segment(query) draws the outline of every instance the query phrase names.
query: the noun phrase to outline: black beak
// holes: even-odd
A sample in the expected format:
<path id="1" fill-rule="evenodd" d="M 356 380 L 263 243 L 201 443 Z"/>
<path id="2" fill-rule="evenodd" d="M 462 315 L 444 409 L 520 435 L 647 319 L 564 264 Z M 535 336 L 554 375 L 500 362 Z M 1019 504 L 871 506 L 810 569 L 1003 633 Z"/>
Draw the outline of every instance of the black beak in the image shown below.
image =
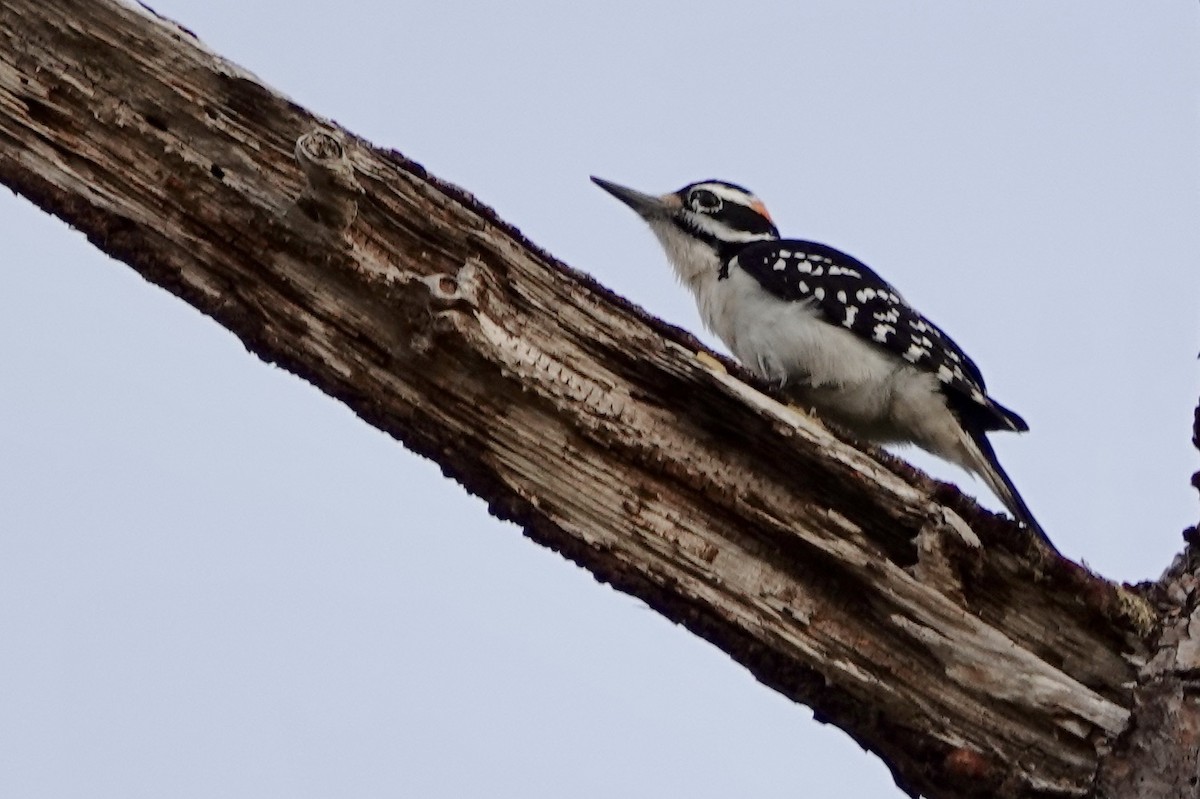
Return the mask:
<path id="1" fill-rule="evenodd" d="M 668 201 L 661 197 L 646 194 L 597 177 L 592 176 L 591 180 L 597 185 L 630 207 L 645 219 L 667 216 L 672 212 L 673 208 Z"/>

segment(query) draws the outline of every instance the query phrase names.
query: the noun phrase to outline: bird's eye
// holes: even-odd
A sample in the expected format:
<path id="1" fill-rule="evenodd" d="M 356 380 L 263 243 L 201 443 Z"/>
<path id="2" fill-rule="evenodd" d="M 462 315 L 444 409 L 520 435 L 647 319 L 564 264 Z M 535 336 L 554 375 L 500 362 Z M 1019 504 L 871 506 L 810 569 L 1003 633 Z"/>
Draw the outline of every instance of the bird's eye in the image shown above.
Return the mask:
<path id="1" fill-rule="evenodd" d="M 712 213 L 720 209 L 722 204 L 721 199 L 711 191 L 699 189 L 692 192 L 690 196 L 690 204 L 694 211 L 705 213 Z"/>

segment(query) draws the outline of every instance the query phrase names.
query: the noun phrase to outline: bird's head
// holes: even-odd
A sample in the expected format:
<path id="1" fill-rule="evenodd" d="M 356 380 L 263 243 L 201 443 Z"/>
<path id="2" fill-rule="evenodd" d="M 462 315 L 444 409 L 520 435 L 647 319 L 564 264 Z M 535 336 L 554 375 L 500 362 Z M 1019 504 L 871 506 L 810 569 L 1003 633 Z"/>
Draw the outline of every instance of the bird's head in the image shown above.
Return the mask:
<path id="1" fill-rule="evenodd" d="M 742 186 L 718 180 L 708 180 L 690 184 L 677 191 L 658 196 L 643 193 L 593 176 L 595 183 L 633 209 L 650 225 L 682 278 L 689 281 L 702 271 L 718 268 L 744 246 L 753 242 L 779 239 L 779 233 L 762 201 Z"/>

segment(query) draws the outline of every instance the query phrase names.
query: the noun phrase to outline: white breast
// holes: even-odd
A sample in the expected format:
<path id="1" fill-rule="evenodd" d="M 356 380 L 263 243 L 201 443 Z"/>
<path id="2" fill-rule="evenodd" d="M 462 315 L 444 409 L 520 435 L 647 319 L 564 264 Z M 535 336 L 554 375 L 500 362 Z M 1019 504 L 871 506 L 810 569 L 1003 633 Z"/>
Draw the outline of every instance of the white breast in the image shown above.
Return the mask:
<path id="1" fill-rule="evenodd" d="M 719 278 L 720 262 L 709 247 L 668 227 L 653 226 L 680 280 L 694 293 L 704 325 L 717 335 L 743 365 L 770 381 L 789 388 L 797 400 L 864 437 L 882 441 L 917 441 L 942 438 L 948 433 L 946 405 L 935 378 L 847 330 L 823 320 L 811 302 L 789 302 L 771 295 L 750 275 L 733 265 L 724 279 Z M 923 430 L 934 423 L 938 429 Z"/>
<path id="2" fill-rule="evenodd" d="M 696 281 L 693 287 L 704 323 L 727 344 L 738 359 L 767 379 L 781 383 L 798 382 L 817 387 L 884 383 L 901 366 L 896 360 L 848 330 L 825 322 L 812 302 L 792 302 L 781 300 L 764 290 L 756 280 L 735 266 L 725 279 L 709 278 Z"/>

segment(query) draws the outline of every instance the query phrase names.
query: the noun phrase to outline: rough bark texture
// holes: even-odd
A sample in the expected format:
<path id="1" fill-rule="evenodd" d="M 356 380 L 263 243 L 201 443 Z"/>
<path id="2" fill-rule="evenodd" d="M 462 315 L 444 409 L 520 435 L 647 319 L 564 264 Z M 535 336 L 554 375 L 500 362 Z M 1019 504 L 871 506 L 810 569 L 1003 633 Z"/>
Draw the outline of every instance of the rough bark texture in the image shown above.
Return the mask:
<path id="1" fill-rule="evenodd" d="M 1200 524 L 1183 532 L 1188 547 L 1149 594 L 1157 604 L 1161 619 L 1153 657 L 1140 672 L 1131 721 L 1125 733 L 1118 740 L 1111 755 L 1105 758 L 1098 782 L 1097 796 L 1114 799 L 1152 799 L 1200 796 Z M 1193 443 L 1200 451 L 1200 404 L 1194 416 Z M 1200 471 L 1192 476 L 1192 485 L 1200 491 Z"/>
<path id="2" fill-rule="evenodd" d="M 736 367 L 535 248 L 485 206 L 394 152 L 380 151 L 293 104 L 202 47 L 186 30 L 109 0 L 0 0 L 0 181 L 85 233 L 93 243 L 236 333 L 251 351 L 300 375 L 488 500 L 493 513 L 717 645 L 779 692 L 806 704 L 886 760 L 902 790 L 934 797 L 1057 797 L 1094 795 L 1099 764 L 1111 741 L 1139 768 L 1142 747 L 1161 748 L 1163 737 L 1195 732 L 1195 697 L 1180 676 L 1185 641 L 1197 642 L 1193 582 L 1182 597 L 1157 592 L 1152 603 L 1048 552 L 1022 531 L 880 452 L 865 452 L 761 392 Z M 1135 706 L 1137 727 L 1119 739 Z M 1193 726 L 1169 727 L 1185 711 Z"/>
<path id="3" fill-rule="evenodd" d="M 1200 560 L 1192 547 L 1188 553 L 1178 559 L 1157 591 L 1165 618 L 1157 653 L 1141 672 L 1130 726 L 1104 763 L 1097 795 L 1117 799 L 1153 799 L 1200 796 Z"/>

